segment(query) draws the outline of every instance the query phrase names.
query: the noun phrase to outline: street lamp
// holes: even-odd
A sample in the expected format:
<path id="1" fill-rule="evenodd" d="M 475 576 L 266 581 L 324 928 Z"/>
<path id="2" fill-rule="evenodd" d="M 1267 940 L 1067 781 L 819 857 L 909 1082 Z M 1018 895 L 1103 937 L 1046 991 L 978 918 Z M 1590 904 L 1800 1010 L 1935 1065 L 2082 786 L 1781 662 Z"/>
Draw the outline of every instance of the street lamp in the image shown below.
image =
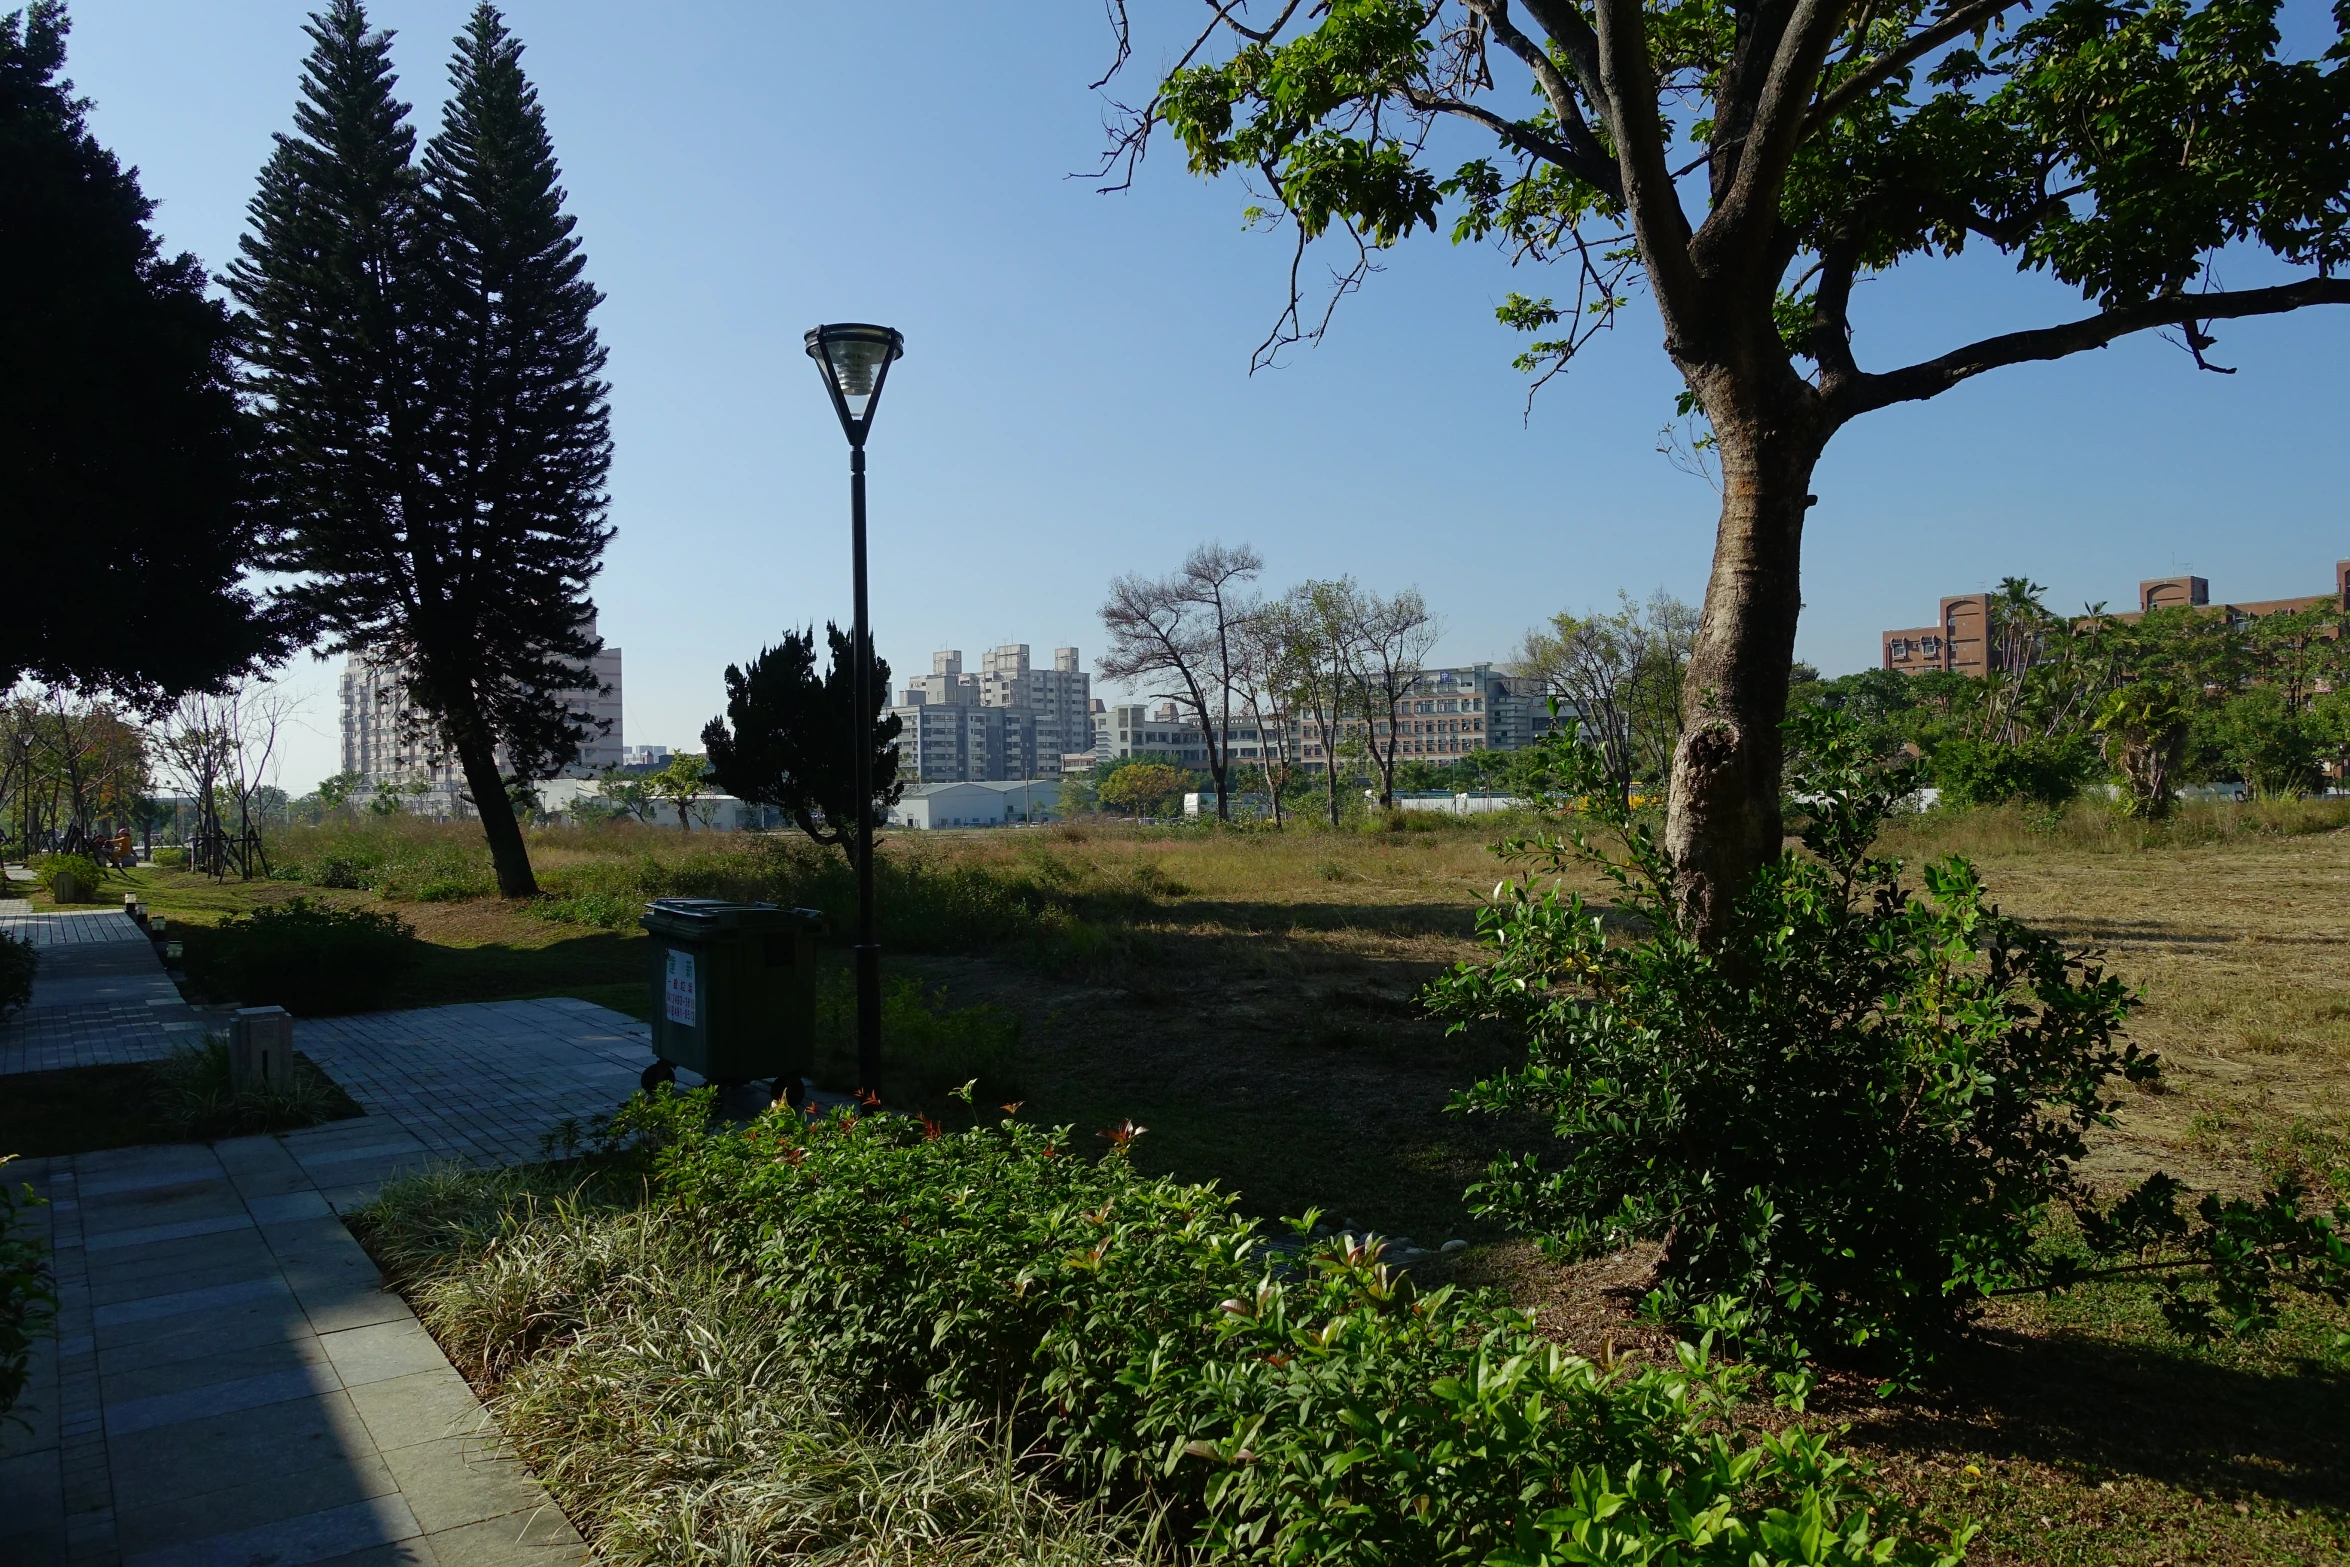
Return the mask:
<path id="1" fill-rule="evenodd" d="M 855 853 L 858 887 L 857 943 L 854 949 L 857 1005 L 857 1073 L 860 1092 L 878 1098 L 880 1089 L 880 972 L 874 913 L 871 719 L 876 706 L 870 684 L 874 660 L 869 622 L 865 487 L 865 444 L 890 365 L 904 353 L 903 335 L 896 330 L 870 323 L 824 324 L 805 333 L 806 351 L 817 365 L 850 446 L 854 612 L 853 721 L 854 769 L 858 816 Z"/>

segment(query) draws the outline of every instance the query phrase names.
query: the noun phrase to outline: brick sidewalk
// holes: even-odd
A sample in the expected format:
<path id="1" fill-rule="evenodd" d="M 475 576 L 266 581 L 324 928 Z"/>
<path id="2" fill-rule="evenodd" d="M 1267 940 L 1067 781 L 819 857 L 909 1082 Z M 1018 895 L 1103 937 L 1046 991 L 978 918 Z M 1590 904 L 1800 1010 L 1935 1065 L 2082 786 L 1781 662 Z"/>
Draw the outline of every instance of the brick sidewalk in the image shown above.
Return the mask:
<path id="1" fill-rule="evenodd" d="M 0 1433 L 0 1562 L 97 1567 L 279 1567 L 332 1562 L 357 1567 L 572 1567 L 586 1552 L 537 1482 L 508 1454 L 471 1391 L 344 1228 L 293 1155 L 276 1138 L 252 1137 L 213 1145 L 125 1149 L 8 1166 L 52 1199 L 33 1218 L 48 1229 L 62 1303 L 57 1336 L 38 1345 L 31 1387 L 18 1411 L 33 1428 Z"/>
<path id="2" fill-rule="evenodd" d="M 560 998 L 298 1022 L 297 1046 L 346 1088 L 367 1114 L 273 1138 L 109 1151 L 7 1166 L 53 1200 L 31 1214 L 50 1240 L 62 1303 L 57 1335 L 38 1346 L 33 1384 L 17 1412 L 33 1429 L 0 1431 L 0 1563 L 114 1567 L 551 1567 L 583 1561 L 585 1549 L 533 1478 L 505 1453 L 473 1395 L 337 1219 L 395 1175 L 449 1159 L 486 1167 L 529 1161 L 560 1122 L 604 1114 L 625 1098 L 652 1057 L 644 1025 L 589 1003 Z M 0 904 L 0 926 L 30 936 L 43 951 L 34 1004 L 0 1027 L 0 1073 L 155 1059 L 218 1023 L 180 1000 L 139 929 L 117 911 L 35 912 Z"/>

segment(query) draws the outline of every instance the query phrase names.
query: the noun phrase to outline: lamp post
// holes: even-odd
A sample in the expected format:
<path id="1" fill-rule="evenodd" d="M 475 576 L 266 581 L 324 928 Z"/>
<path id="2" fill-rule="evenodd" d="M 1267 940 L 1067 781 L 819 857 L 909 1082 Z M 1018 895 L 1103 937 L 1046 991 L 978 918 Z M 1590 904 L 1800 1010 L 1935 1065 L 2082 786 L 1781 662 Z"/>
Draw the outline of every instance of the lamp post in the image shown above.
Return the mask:
<path id="1" fill-rule="evenodd" d="M 873 649 L 869 622 L 865 487 L 865 444 L 890 365 L 904 352 L 903 334 L 878 324 L 846 323 L 816 326 L 805 334 L 806 350 L 819 369 L 850 446 L 854 612 L 852 689 L 855 714 L 851 729 L 858 814 L 855 855 L 858 890 L 857 941 L 854 949 L 857 1005 L 857 1073 L 860 1093 L 878 1098 L 880 1090 L 880 971 L 874 912 L 872 781 Z"/>

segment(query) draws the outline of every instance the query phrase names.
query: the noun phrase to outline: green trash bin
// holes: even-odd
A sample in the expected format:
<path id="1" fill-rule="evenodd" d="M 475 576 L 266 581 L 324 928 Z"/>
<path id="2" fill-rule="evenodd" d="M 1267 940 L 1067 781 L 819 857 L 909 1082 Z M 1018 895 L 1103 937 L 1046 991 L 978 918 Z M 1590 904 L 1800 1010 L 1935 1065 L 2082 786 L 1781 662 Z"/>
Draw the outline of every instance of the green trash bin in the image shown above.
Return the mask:
<path id="1" fill-rule="evenodd" d="M 641 1079 L 648 1092 L 683 1067 L 724 1088 L 772 1078 L 775 1094 L 799 1105 L 814 1058 L 815 939 L 825 923 L 819 911 L 712 899 L 671 898 L 654 901 L 638 922 L 649 933 L 655 1062 Z"/>

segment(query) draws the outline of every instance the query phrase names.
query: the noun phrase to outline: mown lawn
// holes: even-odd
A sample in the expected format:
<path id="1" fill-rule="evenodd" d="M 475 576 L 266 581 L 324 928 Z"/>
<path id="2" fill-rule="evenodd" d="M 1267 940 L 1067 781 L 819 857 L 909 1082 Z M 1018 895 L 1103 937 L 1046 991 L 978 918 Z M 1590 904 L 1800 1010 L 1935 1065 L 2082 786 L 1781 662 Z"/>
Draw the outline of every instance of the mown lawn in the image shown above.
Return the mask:
<path id="1" fill-rule="evenodd" d="M 1460 1192 L 1494 1151 L 1491 1131 L 1445 1114 L 1448 1094 L 1507 1059 L 1507 1041 L 1444 1036 L 1413 1001 L 1425 980 L 1472 951 L 1474 909 L 1502 872 L 1481 826 L 1410 832 L 1049 830 L 897 838 L 885 851 L 929 878 L 908 888 L 987 885 L 1005 893 L 891 943 L 885 962 L 937 986 L 951 1003 L 993 1002 L 1020 1016 L 1026 1113 L 1093 1132 L 1129 1118 L 1149 1129 L 1135 1150 L 1145 1167 L 1226 1184 L 1262 1216 L 1321 1208 L 1430 1244 L 1456 1236 L 1477 1242 L 1462 1270 L 1540 1304 L 1553 1331 L 1590 1351 L 1644 1342 L 1625 1310 L 1639 1291 L 1639 1258 L 1559 1271 L 1468 1218 Z M 1915 1502 L 1943 1516 L 1974 1515 L 1988 1527 L 1969 1559 L 2003 1564 L 2350 1561 L 2350 1358 L 2335 1343 L 2344 1315 L 2304 1311 L 2266 1342 L 2200 1352 L 2177 1342 L 2139 1296 L 2105 1290 L 1999 1309 L 1941 1393 L 1886 1404 L 1858 1380 L 1832 1382 L 1822 1406 Z M 1904 822 L 1884 847 L 1911 861 L 1964 850 L 2008 909 L 2102 953 L 2146 999 L 2133 1032 L 2169 1064 L 2161 1091 L 2129 1094 L 2119 1127 L 2096 1145 L 2090 1174 L 2117 1183 L 2163 1167 L 2195 1186 L 2243 1191 L 2290 1169 L 2324 1190 L 2350 1194 L 2350 931 L 2338 911 L 2350 878 L 2350 806 L 2328 802 L 2277 809 L 2207 807 L 2151 839 L 2082 806 L 2058 822 L 2002 812 Z M 646 992 L 641 936 L 549 920 L 491 897 L 422 901 L 396 902 L 432 949 L 404 998 L 417 1005 L 566 993 L 644 1015 Z M 611 829 L 536 839 L 539 862 L 561 897 L 600 886 L 750 892 L 818 903 L 837 887 L 777 871 L 770 850 L 717 835 Z M 167 916 L 200 924 L 265 898 L 379 896 L 275 882 L 219 886 L 182 875 L 144 871 L 133 883 Z M 443 862 L 477 853 L 461 833 L 401 827 Z"/>

